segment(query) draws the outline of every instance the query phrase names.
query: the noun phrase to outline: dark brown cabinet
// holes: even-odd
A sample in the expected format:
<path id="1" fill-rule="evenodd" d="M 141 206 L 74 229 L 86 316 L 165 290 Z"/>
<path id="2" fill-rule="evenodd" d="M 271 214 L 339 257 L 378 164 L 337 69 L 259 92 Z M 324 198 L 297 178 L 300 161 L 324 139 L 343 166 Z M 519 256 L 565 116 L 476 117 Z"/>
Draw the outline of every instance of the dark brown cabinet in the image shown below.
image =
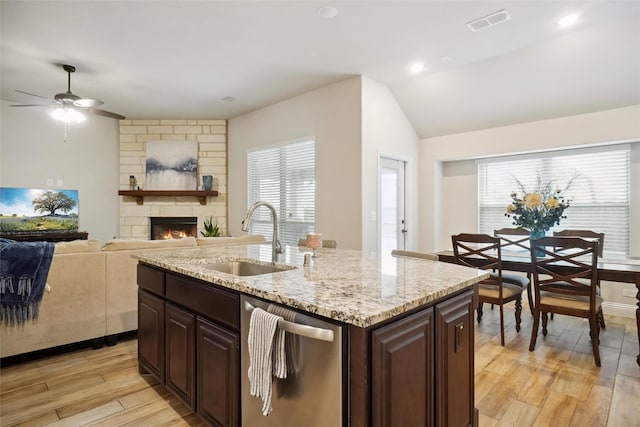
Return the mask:
<path id="1" fill-rule="evenodd" d="M 429 308 L 376 330 L 372 334 L 372 425 L 376 427 L 413 426 L 417 427 L 432 426 L 434 418 L 435 387 L 434 382 L 434 341 L 433 308 Z"/>
<path id="2" fill-rule="evenodd" d="M 474 407 L 474 326 L 473 311 L 475 306 L 474 293 L 470 291 L 449 299 L 435 306 L 436 354 L 436 387 L 438 391 L 436 398 L 436 426 L 449 426 L 449 427 L 478 425 L 478 414 Z"/>
<path id="3" fill-rule="evenodd" d="M 195 390 L 196 386 L 195 369 L 195 315 L 170 303 L 166 303 L 165 322 L 166 333 L 165 342 L 166 386 L 183 400 L 190 407 L 195 411 Z"/>
<path id="4" fill-rule="evenodd" d="M 371 335 L 371 364 L 372 380 L 371 403 L 371 425 L 383 427 L 406 426 L 443 426 L 456 427 L 477 426 L 477 416 L 474 406 L 473 319 L 474 293 L 469 291 L 374 330 Z"/>
<path id="5" fill-rule="evenodd" d="M 164 317 L 165 313 L 164 304 L 164 300 L 150 293 L 143 290 L 139 290 L 138 301 L 138 356 L 140 371 L 153 374 L 159 381 L 164 382 L 165 372 L 165 346 L 164 342 L 165 334 L 165 322 Z"/>
<path id="6" fill-rule="evenodd" d="M 140 372 L 152 374 L 203 419 L 208 425 L 224 427 L 236 427 L 240 425 L 240 385 L 239 295 L 200 281 L 142 265 L 138 265 L 139 300 L 139 327 L 138 332 Z"/>
<path id="7" fill-rule="evenodd" d="M 239 426 L 239 386 L 240 382 L 239 361 L 239 335 L 204 319 L 197 318 L 197 368 L 198 398 L 197 411 L 199 415 L 209 423 L 216 426 Z"/>

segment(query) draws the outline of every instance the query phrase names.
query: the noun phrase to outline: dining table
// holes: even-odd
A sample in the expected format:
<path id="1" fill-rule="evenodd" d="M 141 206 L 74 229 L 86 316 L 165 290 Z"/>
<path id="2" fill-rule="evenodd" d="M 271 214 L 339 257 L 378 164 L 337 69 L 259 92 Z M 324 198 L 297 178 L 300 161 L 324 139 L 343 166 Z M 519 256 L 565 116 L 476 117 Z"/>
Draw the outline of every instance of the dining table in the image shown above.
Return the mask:
<path id="1" fill-rule="evenodd" d="M 614 260 L 607 260 L 599 259 L 597 267 L 599 280 L 623 284 L 624 283 L 630 283 L 635 284 L 637 290 L 636 295 L 636 324 L 639 346 L 639 352 L 636 358 L 636 362 L 640 367 L 640 264 L 622 260 L 618 262 Z M 503 270 L 518 272 L 532 273 L 532 266 L 530 254 L 524 251 L 515 251 L 512 253 L 507 253 L 503 252 L 501 257 Z M 452 263 L 456 263 L 453 250 L 444 250 L 437 253 L 440 261 Z"/>

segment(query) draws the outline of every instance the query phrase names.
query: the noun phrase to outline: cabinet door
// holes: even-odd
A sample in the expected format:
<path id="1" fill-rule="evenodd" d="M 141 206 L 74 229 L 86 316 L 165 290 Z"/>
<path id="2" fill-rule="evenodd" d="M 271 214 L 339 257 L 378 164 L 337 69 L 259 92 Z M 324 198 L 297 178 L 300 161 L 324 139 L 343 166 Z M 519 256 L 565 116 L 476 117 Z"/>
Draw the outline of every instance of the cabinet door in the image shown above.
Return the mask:
<path id="1" fill-rule="evenodd" d="M 239 415 L 240 371 L 239 334 L 216 325 L 198 316 L 197 323 L 197 368 L 198 398 L 197 413 L 210 424 L 216 426 L 239 426 Z"/>
<path id="2" fill-rule="evenodd" d="M 195 315 L 167 302 L 166 307 L 166 386 L 187 404 L 190 408 L 195 409 Z"/>
<path id="3" fill-rule="evenodd" d="M 372 334 L 372 425 L 393 427 L 432 426 L 434 422 L 434 361 L 433 349 L 434 341 L 433 308 L 429 308 L 376 330 Z"/>
<path id="4" fill-rule="evenodd" d="M 469 291 L 436 305 L 435 317 L 436 331 L 436 388 L 438 392 L 436 396 L 436 424 L 439 426 L 458 427 L 475 425 L 474 416 L 474 354 L 473 291 Z"/>
<path id="5" fill-rule="evenodd" d="M 141 373 L 149 372 L 153 375 L 162 383 L 164 383 L 165 372 L 164 368 L 165 334 L 164 301 L 161 299 L 143 290 L 139 290 L 138 295 L 138 359 Z"/>

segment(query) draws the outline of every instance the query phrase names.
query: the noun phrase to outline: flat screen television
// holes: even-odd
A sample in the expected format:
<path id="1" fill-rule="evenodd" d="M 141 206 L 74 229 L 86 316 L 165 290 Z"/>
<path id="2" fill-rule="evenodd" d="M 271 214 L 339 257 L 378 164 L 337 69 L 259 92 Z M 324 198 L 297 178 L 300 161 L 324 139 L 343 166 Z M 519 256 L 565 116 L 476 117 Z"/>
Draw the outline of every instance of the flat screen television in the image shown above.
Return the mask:
<path id="1" fill-rule="evenodd" d="M 78 190 L 54 189 L 40 189 L 0 187 L 0 231 L 4 234 L 13 233 L 59 231 L 78 231 Z"/>

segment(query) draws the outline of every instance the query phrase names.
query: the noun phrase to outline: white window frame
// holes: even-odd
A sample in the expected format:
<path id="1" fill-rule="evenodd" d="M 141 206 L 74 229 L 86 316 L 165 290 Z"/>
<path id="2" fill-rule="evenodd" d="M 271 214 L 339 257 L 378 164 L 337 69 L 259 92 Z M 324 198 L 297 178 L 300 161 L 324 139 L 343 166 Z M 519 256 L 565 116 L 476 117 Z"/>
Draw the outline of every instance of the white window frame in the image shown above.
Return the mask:
<path id="1" fill-rule="evenodd" d="M 269 202 L 276 210 L 278 216 L 279 238 L 283 245 L 297 245 L 298 239 L 305 238 L 307 234 L 315 231 L 315 139 L 309 138 L 302 140 L 247 151 L 247 208 L 257 201 Z M 271 236 L 273 226 L 270 211 L 261 207 L 255 211 L 249 226 L 249 233 Z"/>
<path id="2" fill-rule="evenodd" d="M 565 150 L 543 153 L 478 160 L 478 228 L 481 233 L 492 234 L 494 229 L 505 227 L 515 227 L 512 223 L 512 219 L 504 216 L 505 209 L 511 200 L 509 195 L 511 191 L 519 191 L 513 178 L 517 176 L 526 186 L 539 173 L 543 183 L 556 178 L 560 187 L 569 178 L 577 172 L 577 178 L 565 194 L 572 199 L 571 205 L 564 213 L 567 217 L 549 231 L 568 229 L 586 229 L 605 233 L 604 256 L 610 258 L 628 258 L 630 251 L 631 203 L 630 194 L 631 152 L 629 144 L 619 144 L 605 147 Z M 613 153 L 611 163 L 607 163 L 606 153 Z M 601 191 L 597 184 L 609 186 L 607 191 Z M 587 181 L 591 192 L 584 191 Z M 532 166 L 535 162 L 540 163 L 538 168 Z M 564 163 L 561 169 L 557 166 Z"/>

